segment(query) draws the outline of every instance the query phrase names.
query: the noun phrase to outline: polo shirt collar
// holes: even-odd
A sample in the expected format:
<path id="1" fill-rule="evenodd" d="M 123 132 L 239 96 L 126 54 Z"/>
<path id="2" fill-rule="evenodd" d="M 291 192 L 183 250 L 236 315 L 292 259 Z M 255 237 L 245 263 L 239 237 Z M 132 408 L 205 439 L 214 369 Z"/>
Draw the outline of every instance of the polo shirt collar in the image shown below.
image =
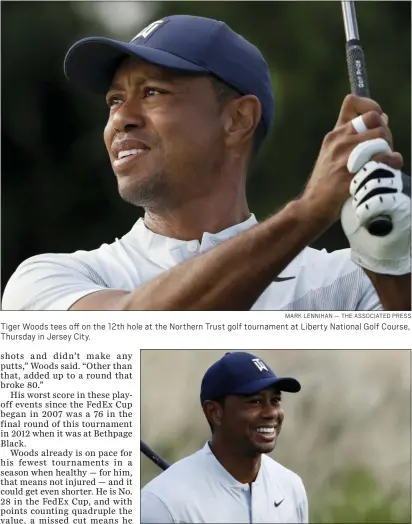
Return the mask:
<path id="1" fill-rule="evenodd" d="M 245 484 L 238 481 L 227 471 L 217 459 L 211 450 L 209 443 L 210 442 L 206 442 L 205 446 L 202 448 L 201 452 L 206 458 L 211 465 L 216 475 L 216 479 L 224 486 L 232 488 L 238 488 L 247 491 L 251 490 L 249 484 Z M 263 476 L 264 462 L 262 457 L 261 463 L 257 477 L 253 483 L 253 487 L 258 486 L 262 481 Z"/>
<path id="2" fill-rule="evenodd" d="M 217 233 L 213 233 L 204 232 L 201 241 L 194 239 L 189 241 L 185 241 L 167 237 L 153 232 L 144 225 L 144 219 L 140 218 L 135 224 L 131 232 L 133 242 L 137 241 L 139 248 L 152 260 L 158 263 L 163 267 L 170 267 L 193 257 L 200 253 L 204 253 L 213 247 L 249 229 L 258 223 L 253 213 L 247 220 L 241 223 L 237 224 Z"/>

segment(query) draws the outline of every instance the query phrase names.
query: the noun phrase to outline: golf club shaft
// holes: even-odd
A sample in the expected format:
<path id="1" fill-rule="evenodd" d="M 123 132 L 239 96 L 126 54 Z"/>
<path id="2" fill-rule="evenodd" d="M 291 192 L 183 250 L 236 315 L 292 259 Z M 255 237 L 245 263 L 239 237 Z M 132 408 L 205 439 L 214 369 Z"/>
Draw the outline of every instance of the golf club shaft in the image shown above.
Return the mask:
<path id="1" fill-rule="evenodd" d="M 355 7 L 355 1 L 341 1 L 346 39 L 346 53 L 351 92 L 358 96 L 370 98 L 370 92 L 366 72 L 366 68 L 364 54 L 359 37 Z M 368 223 L 367 228 L 370 234 L 377 236 L 386 236 L 392 229 L 392 222 L 390 216 L 379 216 L 374 218 Z"/>
<path id="2" fill-rule="evenodd" d="M 169 468 L 169 464 L 157 454 L 157 453 L 141 440 L 140 443 L 140 448 L 141 452 L 145 455 L 163 470 L 165 470 Z"/>
<path id="3" fill-rule="evenodd" d="M 346 52 L 351 91 L 355 95 L 365 97 L 370 97 L 369 88 L 367 78 L 364 54 L 359 37 L 354 1 L 341 1 L 342 7 L 346 38 Z"/>

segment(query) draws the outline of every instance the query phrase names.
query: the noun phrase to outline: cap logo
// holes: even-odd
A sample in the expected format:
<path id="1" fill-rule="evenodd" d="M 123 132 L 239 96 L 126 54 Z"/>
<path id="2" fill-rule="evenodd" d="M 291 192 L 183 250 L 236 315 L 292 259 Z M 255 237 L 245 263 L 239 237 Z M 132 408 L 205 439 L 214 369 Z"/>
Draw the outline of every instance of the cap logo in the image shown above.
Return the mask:
<path id="1" fill-rule="evenodd" d="M 266 366 L 260 359 L 256 358 L 254 359 L 252 359 L 252 361 L 258 369 L 259 371 L 263 371 L 264 370 L 268 371 L 267 367 Z"/>
<path id="2" fill-rule="evenodd" d="M 147 38 L 150 35 L 160 27 L 165 21 L 163 20 L 160 20 L 153 22 L 146 27 L 137 34 L 131 41 L 133 41 L 139 37 Z"/>

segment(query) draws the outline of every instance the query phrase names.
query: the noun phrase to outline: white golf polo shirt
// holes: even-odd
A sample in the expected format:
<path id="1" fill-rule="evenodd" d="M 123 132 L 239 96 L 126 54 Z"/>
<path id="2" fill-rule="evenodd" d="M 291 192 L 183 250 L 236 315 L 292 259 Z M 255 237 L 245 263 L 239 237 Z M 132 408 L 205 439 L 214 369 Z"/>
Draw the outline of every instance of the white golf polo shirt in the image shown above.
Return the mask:
<path id="1" fill-rule="evenodd" d="M 141 524 L 194 523 L 222 524 L 255 523 L 269 524 L 282 523 L 308 523 L 308 505 L 306 493 L 301 478 L 268 456 L 262 455 L 261 465 L 257 478 L 251 485 L 240 483 L 227 472 L 215 457 L 207 442 L 203 449 L 176 463 L 145 486 L 141 492 Z"/>
<path id="2" fill-rule="evenodd" d="M 7 284 L 3 296 L 3 310 L 67 310 L 79 299 L 91 293 L 102 290 L 113 289 L 132 291 L 182 262 L 208 250 L 258 223 L 252 214 L 248 220 L 216 234 L 204 233 L 201 240 L 183 241 L 170 238 L 151 232 L 145 225 L 142 218 L 137 221 L 131 231 L 111 244 L 104 244 L 93 251 L 79 251 L 69 254 L 44 254 L 31 257 L 20 265 Z M 258 299 L 253 306 L 252 310 L 368 310 L 381 309 L 379 298 L 364 271 L 350 260 L 350 249 L 345 249 L 328 253 L 307 247 L 300 253 Z M 252 263 L 249 271 L 253 271 Z"/>

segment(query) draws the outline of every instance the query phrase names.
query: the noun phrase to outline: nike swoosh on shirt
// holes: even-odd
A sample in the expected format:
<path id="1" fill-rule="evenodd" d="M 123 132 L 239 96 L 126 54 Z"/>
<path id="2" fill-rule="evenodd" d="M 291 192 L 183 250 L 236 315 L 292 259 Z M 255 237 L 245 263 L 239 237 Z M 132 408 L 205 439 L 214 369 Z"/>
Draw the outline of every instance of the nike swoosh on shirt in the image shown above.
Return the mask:
<path id="1" fill-rule="evenodd" d="M 294 276 L 292 277 L 277 277 L 272 281 L 275 282 L 281 282 L 297 278 Z"/>
<path id="2" fill-rule="evenodd" d="M 276 507 L 278 507 L 284 500 L 283 498 L 281 501 L 277 502 L 275 500 L 274 505 Z"/>

